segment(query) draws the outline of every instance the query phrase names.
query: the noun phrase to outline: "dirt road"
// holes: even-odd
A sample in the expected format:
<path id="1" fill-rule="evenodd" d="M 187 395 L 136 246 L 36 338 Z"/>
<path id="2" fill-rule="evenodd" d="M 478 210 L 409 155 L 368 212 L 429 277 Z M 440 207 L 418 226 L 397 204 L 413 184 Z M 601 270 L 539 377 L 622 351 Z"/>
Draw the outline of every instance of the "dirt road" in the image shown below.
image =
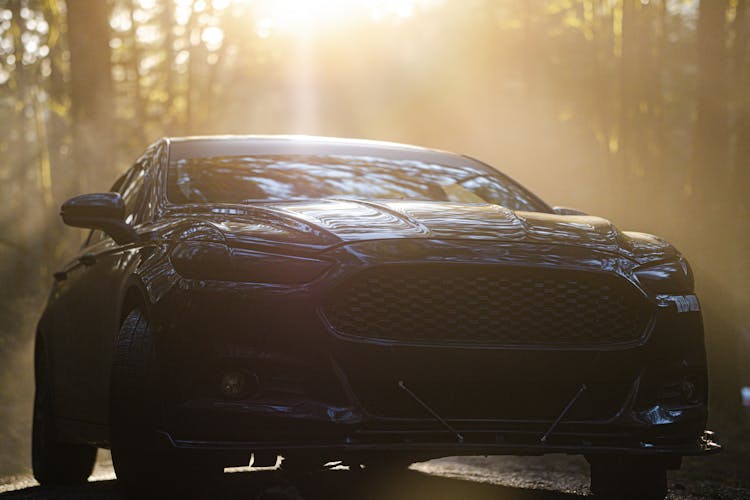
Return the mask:
<path id="1" fill-rule="evenodd" d="M 292 482 L 276 469 L 243 469 L 225 473 L 220 481 L 190 489 L 196 498 L 217 498 L 263 500 L 340 499 L 448 500 L 461 499 L 481 500 L 486 499 L 533 500 L 570 499 L 588 496 L 588 466 L 581 457 L 548 456 L 544 457 L 476 457 L 448 458 L 412 465 L 411 469 L 395 476 L 384 478 L 370 477 L 345 470 L 334 470 L 323 472 Z M 110 463 L 105 455 L 100 461 L 90 482 L 83 487 L 50 489 L 40 488 L 30 476 L 19 476 L 0 480 L 0 499 L 45 499 L 70 498 L 125 499 L 118 486 Z M 695 472 L 706 470 L 706 463 L 688 459 L 683 470 L 670 473 L 670 498 L 716 498 L 725 499 L 750 498 L 750 488 L 734 483 L 725 468 L 715 474 Z"/>

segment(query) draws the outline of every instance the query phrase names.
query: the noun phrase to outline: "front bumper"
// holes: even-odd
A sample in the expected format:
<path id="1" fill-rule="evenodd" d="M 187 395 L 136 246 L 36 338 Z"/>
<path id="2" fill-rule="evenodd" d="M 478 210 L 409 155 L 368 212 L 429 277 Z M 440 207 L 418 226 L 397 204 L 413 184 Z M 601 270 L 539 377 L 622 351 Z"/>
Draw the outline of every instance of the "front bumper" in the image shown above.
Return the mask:
<path id="1" fill-rule="evenodd" d="M 449 420 L 450 430 L 434 418 L 406 419 L 381 418 L 356 413 L 350 409 L 325 407 L 311 402 L 299 402 L 295 405 L 277 405 L 249 406 L 192 403 L 190 409 L 179 412 L 181 424 L 163 432 L 166 444 L 177 450 L 237 457 L 240 464 L 251 452 L 266 450 L 281 454 L 304 452 L 340 459 L 344 456 L 386 452 L 408 454 L 426 459 L 449 455 L 538 455 L 552 453 L 585 454 L 628 454 L 675 457 L 708 454 L 721 450 L 710 431 L 695 430 L 705 422 L 705 408 L 699 405 L 678 408 L 654 407 L 641 411 L 633 411 L 631 399 L 619 413 L 607 421 L 563 421 L 556 425 L 553 420 L 502 421 L 478 420 Z"/>
<path id="2" fill-rule="evenodd" d="M 707 414 L 706 368 L 700 312 L 681 313 L 674 307 L 654 305 L 654 318 L 640 344 L 623 347 L 577 348 L 402 345 L 342 338 L 330 330 L 320 316 L 320 306 L 329 287 L 353 269 L 383 264 L 385 250 L 374 256 L 366 247 L 339 249 L 337 271 L 313 284 L 293 287 L 187 280 L 181 279 L 155 303 L 152 315 L 157 326 L 157 345 L 162 363 L 165 443 L 178 450 L 248 456 L 251 451 L 315 451 L 331 455 L 395 451 L 428 457 L 463 454 L 624 453 L 679 456 L 709 453 L 721 448 L 704 432 Z M 223 372 L 244 372 L 259 385 L 242 397 L 225 397 L 218 391 Z M 463 441 L 397 388 L 402 379 L 462 436 Z M 569 265 L 601 269 L 611 265 L 611 256 L 602 254 L 598 261 L 589 254 L 585 261 L 568 254 Z M 582 382 L 590 388 L 556 426 L 555 422 Z M 483 260 L 484 247 L 468 247 L 464 259 Z M 431 249 L 422 246 L 418 250 L 428 262 Z M 687 384 L 693 387 L 689 396 L 682 389 Z M 461 252 L 451 245 L 452 256 Z"/>
<path id="3" fill-rule="evenodd" d="M 161 434 L 165 442 L 174 450 L 227 454 L 237 454 L 244 459 L 253 451 L 294 452 L 312 452 L 326 456 L 375 452 L 401 452 L 434 457 L 453 455 L 537 455 L 557 453 L 572 454 L 623 454 L 661 456 L 693 456 L 715 453 L 721 450 L 721 446 L 715 442 L 711 431 L 704 431 L 700 437 L 690 442 L 676 443 L 638 442 L 621 435 L 570 433 L 559 433 L 552 442 L 540 443 L 537 432 L 511 431 L 500 432 L 490 431 L 461 431 L 466 440 L 462 443 L 455 442 L 450 434 L 433 431 L 416 432 L 412 431 L 407 433 L 390 434 L 374 436 L 362 435 L 355 438 L 347 438 L 342 442 L 283 442 L 205 441 L 177 439 L 165 432 Z"/>

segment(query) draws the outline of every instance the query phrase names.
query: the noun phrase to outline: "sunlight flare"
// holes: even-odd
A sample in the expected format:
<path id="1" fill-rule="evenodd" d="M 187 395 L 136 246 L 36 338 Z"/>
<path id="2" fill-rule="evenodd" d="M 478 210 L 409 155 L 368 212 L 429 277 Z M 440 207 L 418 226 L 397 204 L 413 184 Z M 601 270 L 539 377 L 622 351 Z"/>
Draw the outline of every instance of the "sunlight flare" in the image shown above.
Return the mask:
<path id="1" fill-rule="evenodd" d="M 252 3 L 257 18 L 265 27 L 264 33 L 268 33 L 268 26 L 272 26 L 279 31 L 304 34 L 349 25 L 355 22 L 366 20 L 380 21 L 389 18 L 401 20 L 411 17 L 418 8 L 425 8 L 440 2 L 436 0 L 264 0 L 253 2 L 249 0 L 237 0 L 237 3 Z"/>

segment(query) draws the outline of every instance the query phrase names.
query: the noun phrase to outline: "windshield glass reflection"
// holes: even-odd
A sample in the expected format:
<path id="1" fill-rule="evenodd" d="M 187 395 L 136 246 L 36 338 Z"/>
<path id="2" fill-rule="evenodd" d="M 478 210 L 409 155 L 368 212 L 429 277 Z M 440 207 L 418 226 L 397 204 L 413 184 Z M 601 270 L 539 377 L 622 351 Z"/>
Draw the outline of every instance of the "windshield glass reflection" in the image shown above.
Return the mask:
<path id="1" fill-rule="evenodd" d="M 473 166 L 446 166 L 411 160 L 400 160 L 361 156 L 333 155 L 267 155 L 263 156 L 225 156 L 176 159 L 170 163 L 168 175 L 168 197 L 172 203 L 251 203 L 255 202 L 304 199 L 347 198 L 391 200 L 446 201 L 466 203 L 492 203 L 515 210 L 544 211 L 531 194 L 508 179 Z"/>

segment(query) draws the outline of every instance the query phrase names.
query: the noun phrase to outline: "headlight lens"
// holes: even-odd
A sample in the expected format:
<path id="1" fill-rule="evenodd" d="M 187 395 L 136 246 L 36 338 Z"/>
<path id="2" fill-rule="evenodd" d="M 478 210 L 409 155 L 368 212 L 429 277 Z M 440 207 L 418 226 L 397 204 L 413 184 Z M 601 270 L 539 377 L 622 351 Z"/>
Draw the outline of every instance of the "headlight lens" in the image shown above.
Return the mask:
<path id="1" fill-rule="evenodd" d="M 677 260 L 663 261 L 643 266 L 635 270 L 634 273 L 638 281 L 646 290 L 655 295 L 660 294 L 677 294 L 692 293 L 694 290 L 694 279 L 692 271 L 687 261 L 680 256 Z"/>
<path id="2" fill-rule="evenodd" d="M 222 243 L 194 241 L 183 241 L 176 244 L 170 252 L 170 259 L 175 269 L 182 277 L 192 279 L 209 279 L 224 280 L 231 279 L 232 273 L 231 257 L 227 246 Z"/>
<path id="3" fill-rule="evenodd" d="M 229 247 L 222 243 L 197 241 L 183 241 L 176 244 L 170 252 L 170 259 L 176 271 L 184 278 L 195 279 L 275 284 L 299 284 L 308 283 L 324 273 L 332 264 L 328 261 L 309 258 L 263 253 Z"/>

